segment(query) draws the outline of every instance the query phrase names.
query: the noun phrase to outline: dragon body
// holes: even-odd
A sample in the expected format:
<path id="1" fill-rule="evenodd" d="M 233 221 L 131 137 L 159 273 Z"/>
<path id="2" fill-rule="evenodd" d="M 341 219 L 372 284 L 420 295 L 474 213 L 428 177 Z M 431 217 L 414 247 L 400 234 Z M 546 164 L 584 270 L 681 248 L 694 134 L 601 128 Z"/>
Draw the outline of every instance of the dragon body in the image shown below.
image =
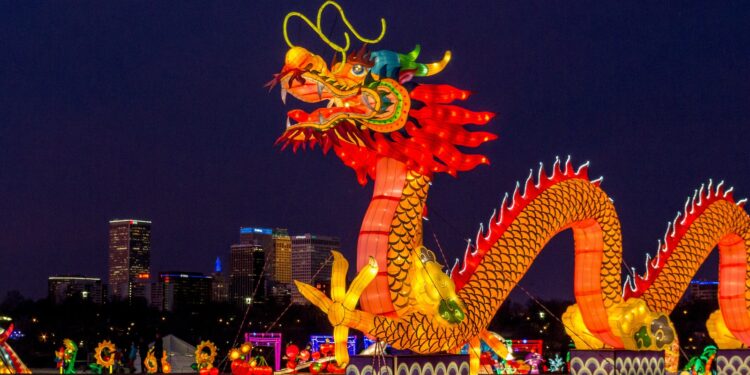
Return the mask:
<path id="1" fill-rule="evenodd" d="M 429 187 L 437 173 L 455 174 L 489 163 L 487 157 L 462 151 L 495 139 L 495 134 L 468 129 L 468 125 L 485 125 L 495 115 L 466 109 L 455 103 L 469 98 L 470 92 L 447 85 L 417 84 L 414 78 L 438 74 L 450 60 L 450 51 L 438 63 L 418 63 L 420 46 L 405 54 L 385 50 L 369 51 L 365 48 L 347 55 L 350 32 L 363 42 L 376 43 L 385 33 L 385 21 L 379 38 L 366 40 L 350 25 L 338 4 L 328 0 L 319 10 L 316 24 L 299 13 L 290 13 L 284 23 L 289 48 L 283 68 L 268 85 L 280 85 L 283 102 L 290 95 L 306 103 L 328 104 L 309 113 L 296 109 L 288 112 L 286 129 L 276 143 L 295 149 L 320 146 L 325 154 L 331 150 L 355 172 L 361 185 L 372 179 L 375 188 L 360 230 L 357 248 L 357 276 L 347 290 L 345 280 L 348 264 L 341 254 L 335 252 L 330 298 L 310 285 L 296 282 L 302 294 L 326 313 L 334 328 L 337 361 L 347 362 L 345 339 L 351 327 L 400 349 L 409 349 L 419 353 L 454 352 L 469 342 L 471 372 L 478 371 L 480 339 L 502 354 L 505 345 L 486 329 L 495 313 L 553 235 L 571 228 L 575 247 L 575 303 L 563 316 L 567 331 L 579 348 L 615 348 L 663 350 L 676 355 L 676 336 L 668 316 L 699 264 L 718 242 L 723 264 L 731 270 L 734 283 L 721 290 L 733 292 L 721 306 L 740 310 L 747 321 L 718 321 L 737 338 L 749 344 L 750 316 L 746 313 L 750 297 L 744 276 L 750 270 L 746 264 L 750 218 L 721 186 L 697 193 L 685 215 L 677 219 L 656 259 L 649 261 L 649 274 L 627 284 L 624 294 L 621 277 L 622 240 L 619 221 L 612 202 L 596 181 L 588 179 L 588 163 L 575 169 L 571 162 L 557 160 L 547 175 L 542 166 L 504 200 L 467 250 L 463 260 L 447 275 L 423 243 L 422 223 Z M 341 53 L 341 61 L 327 65 L 320 56 L 289 42 L 285 26 L 292 17 L 300 17 L 336 51 Z M 321 14 L 328 6 L 338 9 L 347 29 L 344 47 L 333 42 L 321 32 Z"/>

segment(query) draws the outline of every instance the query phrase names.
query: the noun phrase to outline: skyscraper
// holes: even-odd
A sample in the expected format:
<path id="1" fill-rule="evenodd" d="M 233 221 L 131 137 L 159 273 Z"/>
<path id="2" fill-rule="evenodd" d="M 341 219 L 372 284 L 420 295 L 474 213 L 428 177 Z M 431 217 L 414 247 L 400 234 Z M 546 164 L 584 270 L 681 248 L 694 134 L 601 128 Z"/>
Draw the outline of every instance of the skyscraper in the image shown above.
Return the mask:
<path id="1" fill-rule="evenodd" d="M 257 301 L 265 296 L 262 273 L 265 263 L 265 255 L 263 247 L 255 242 L 251 244 L 239 244 L 231 245 L 230 252 L 229 296 L 231 301 L 238 304 L 248 304 L 253 302 L 253 298 Z"/>
<path id="2" fill-rule="evenodd" d="M 273 230 L 269 228 L 249 227 L 240 227 L 240 244 L 258 244 L 266 249 L 270 248 L 272 241 Z"/>
<path id="3" fill-rule="evenodd" d="M 291 238 L 292 251 L 291 258 L 291 279 L 303 282 L 310 284 L 326 292 L 330 287 L 330 281 L 332 266 L 332 261 L 327 261 L 331 254 L 331 250 L 339 250 L 340 246 L 340 242 L 339 238 L 326 236 L 315 235 L 309 234 L 295 236 Z M 299 292 L 296 287 L 292 287 L 292 303 L 299 304 L 305 304 L 309 303 Z"/>
<path id="4" fill-rule="evenodd" d="M 150 247 L 151 221 L 126 219 L 124 220 L 110 220 L 109 225 L 109 289 L 112 296 L 129 300 L 136 296 L 146 297 L 145 290 L 150 278 Z"/>
<path id="5" fill-rule="evenodd" d="M 273 245 L 271 251 L 268 255 L 268 261 L 271 263 L 270 267 L 271 272 L 269 278 L 278 283 L 282 283 L 291 284 L 291 265 L 292 243 L 291 238 L 286 229 L 281 228 L 277 228 L 273 231 L 272 240 Z"/>
<path id="6" fill-rule="evenodd" d="M 272 241 L 272 245 L 267 253 L 266 262 L 268 263 L 267 270 L 268 277 L 267 282 L 268 294 L 279 302 L 283 303 L 288 302 L 291 295 L 291 291 L 292 287 L 291 282 L 291 238 L 286 229 L 280 228 L 273 229 Z"/>
<path id="7" fill-rule="evenodd" d="M 229 283 L 228 279 L 223 271 L 222 263 L 219 257 L 217 257 L 215 262 L 214 271 L 211 275 L 213 279 L 212 278 L 211 293 L 211 302 L 223 303 L 227 302 L 229 297 Z"/>

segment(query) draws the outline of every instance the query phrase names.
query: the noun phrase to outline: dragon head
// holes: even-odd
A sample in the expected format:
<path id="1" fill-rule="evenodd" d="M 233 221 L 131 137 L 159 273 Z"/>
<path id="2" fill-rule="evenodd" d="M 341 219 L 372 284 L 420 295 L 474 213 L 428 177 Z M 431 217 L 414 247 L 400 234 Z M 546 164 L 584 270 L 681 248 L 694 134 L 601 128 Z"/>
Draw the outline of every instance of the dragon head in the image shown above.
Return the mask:
<path id="1" fill-rule="evenodd" d="M 311 103 L 320 103 L 321 107 L 309 112 L 298 109 L 288 111 L 287 128 L 283 138 L 298 139 L 307 135 L 321 140 L 323 136 L 336 136 L 332 131 L 340 129 L 339 125 L 352 125 L 354 129 L 344 130 L 338 136 L 345 139 L 344 134 L 349 134 L 354 137 L 351 141 L 356 142 L 362 138 L 355 129 L 386 133 L 396 131 L 402 128 L 406 122 L 411 103 L 407 89 L 395 80 L 374 74 L 372 70 L 375 63 L 363 46 L 357 53 L 351 53 L 345 61 L 333 63 L 330 69 L 320 56 L 316 55 L 301 47 L 294 46 L 286 54 L 285 65 L 275 79 L 281 87 L 281 99 L 285 102 L 288 94 L 304 102 Z"/>
<path id="2" fill-rule="evenodd" d="M 481 132 L 470 132 L 462 127 L 467 124 L 485 124 L 494 115 L 487 112 L 474 112 L 448 104 L 455 100 L 468 99 L 469 92 L 445 85 L 417 85 L 411 78 L 434 75 L 443 70 L 450 60 L 452 54 L 447 50 L 440 61 L 427 64 L 418 62 L 420 46 L 405 54 L 385 50 L 367 51 L 368 44 L 379 42 L 385 32 L 385 21 L 381 19 L 382 29 L 380 36 L 374 39 L 363 38 L 349 23 L 340 7 L 334 1 L 328 1 L 319 8 L 317 24 L 296 12 L 290 13 L 284 21 L 284 34 L 289 46 L 282 69 L 267 86 L 280 86 L 281 98 L 285 104 L 289 95 L 300 101 L 318 106 L 312 112 L 294 108 L 287 113 L 286 128 L 277 141 L 284 148 L 291 145 L 295 151 L 300 147 L 320 145 L 325 153 L 333 148 L 342 161 L 357 172 L 360 183 L 365 183 L 368 175 L 374 177 L 376 160 L 381 157 L 390 157 L 406 163 L 409 168 L 421 173 L 446 172 L 452 174 L 488 162 L 484 156 L 464 154 L 454 146 L 475 147 L 484 142 L 496 138 L 494 134 Z M 299 17 L 342 57 L 328 65 L 322 57 L 289 42 L 286 25 L 291 17 Z M 348 52 L 350 43 L 349 34 L 344 32 L 346 44 L 342 46 L 332 42 L 321 31 L 321 13 L 328 5 L 338 9 L 344 24 L 364 45 L 357 52 Z"/>

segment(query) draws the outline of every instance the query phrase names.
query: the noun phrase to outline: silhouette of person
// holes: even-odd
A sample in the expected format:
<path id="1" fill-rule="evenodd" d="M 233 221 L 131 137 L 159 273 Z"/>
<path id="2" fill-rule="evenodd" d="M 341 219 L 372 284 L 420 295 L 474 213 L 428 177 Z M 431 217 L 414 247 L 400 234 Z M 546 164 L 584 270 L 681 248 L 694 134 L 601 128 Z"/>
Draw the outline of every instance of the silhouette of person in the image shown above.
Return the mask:
<path id="1" fill-rule="evenodd" d="M 162 360 L 164 352 L 163 345 L 163 340 L 160 332 L 157 332 L 155 336 L 154 350 L 154 354 L 156 359 L 157 365 L 157 373 L 163 373 L 162 364 Z"/>
<path id="2" fill-rule="evenodd" d="M 140 357 L 140 372 L 143 373 L 147 373 L 146 367 L 145 363 L 148 352 L 149 347 L 148 346 L 148 342 L 144 339 L 143 335 L 139 337 L 138 346 L 138 350 Z"/>

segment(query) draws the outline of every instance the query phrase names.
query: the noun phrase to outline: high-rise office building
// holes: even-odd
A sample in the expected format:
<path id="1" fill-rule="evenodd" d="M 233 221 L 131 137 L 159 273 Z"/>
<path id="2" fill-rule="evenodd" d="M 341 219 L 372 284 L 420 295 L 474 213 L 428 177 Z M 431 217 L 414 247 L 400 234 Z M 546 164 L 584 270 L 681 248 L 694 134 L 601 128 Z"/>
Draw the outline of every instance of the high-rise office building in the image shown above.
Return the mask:
<path id="1" fill-rule="evenodd" d="M 240 244 L 258 244 L 266 249 L 270 248 L 272 242 L 273 230 L 269 228 L 251 227 L 240 227 Z"/>
<path id="2" fill-rule="evenodd" d="M 151 221 L 127 219 L 125 220 L 113 220 L 109 222 L 109 285 L 110 293 L 113 297 L 131 300 L 135 297 L 146 297 L 146 290 L 150 279 Z"/>
<path id="3" fill-rule="evenodd" d="M 219 257 L 217 257 L 215 263 L 214 272 L 210 275 L 212 276 L 211 295 L 211 302 L 224 303 L 229 300 L 229 281 L 226 275 L 223 271 L 222 263 Z"/>
<path id="4" fill-rule="evenodd" d="M 268 256 L 268 259 L 271 264 L 269 268 L 272 270 L 269 278 L 275 282 L 289 284 L 292 282 L 291 273 L 291 265 L 292 243 L 291 238 L 286 229 L 278 228 L 273 231 L 272 241 L 273 245 L 271 251 Z"/>
<path id="5" fill-rule="evenodd" d="M 255 242 L 250 244 L 239 244 L 231 245 L 230 254 L 229 293 L 229 297 L 232 302 L 239 304 L 247 304 L 261 300 L 265 297 L 263 270 L 265 263 L 265 253 L 263 247 Z"/>
<path id="6" fill-rule="evenodd" d="M 332 263 L 329 259 L 332 250 L 339 250 L 340 246 L 340 242 L 339 238 L 326 236 L 315 235 L 309 234 L 294 236 L 291 239 L 292 250 L 291 259 L 292 266 L 291 271 L 291 279 L 303 282 L 313 285 L 322 290 L 327 291 L 330 287 L 330 282 Z M 299 292 L 296 287 L 292 287 L 292 303 L 301 304 L 307 304 L 308 302 Z"/>
<path id="7" fill-rule="evenodd" d="M 273 229 L 272 244 L 266 256 L 268 277 L 267 286 L 268 294 L 280 303 L 287 303 L 291 297 L 291 291 L 292 287 L 291 278 L 291 238 L 286 229 L 280 228 Z"/>
<path id="8" fill-rule="evenodd" d="M 102 282 L 100 278 L 79 276 L 52 276 L 48 277 L 48 298 L 53 303 L 60 303 L 69 298 L 79 298 L 84 301 L 90 301 L 99 304 L 103 302 L 103 297 Z"/>
<path id="9" fill-rule="evenodd" d="M 185 309 L 199 305 L 208 304 L 211 300 L 212 277 L 201 273 L 191 272 L 165 272 L 159 274 L 159 279 L 163 293 L 162 310 L 172 311 L 179 309 Z"/>

